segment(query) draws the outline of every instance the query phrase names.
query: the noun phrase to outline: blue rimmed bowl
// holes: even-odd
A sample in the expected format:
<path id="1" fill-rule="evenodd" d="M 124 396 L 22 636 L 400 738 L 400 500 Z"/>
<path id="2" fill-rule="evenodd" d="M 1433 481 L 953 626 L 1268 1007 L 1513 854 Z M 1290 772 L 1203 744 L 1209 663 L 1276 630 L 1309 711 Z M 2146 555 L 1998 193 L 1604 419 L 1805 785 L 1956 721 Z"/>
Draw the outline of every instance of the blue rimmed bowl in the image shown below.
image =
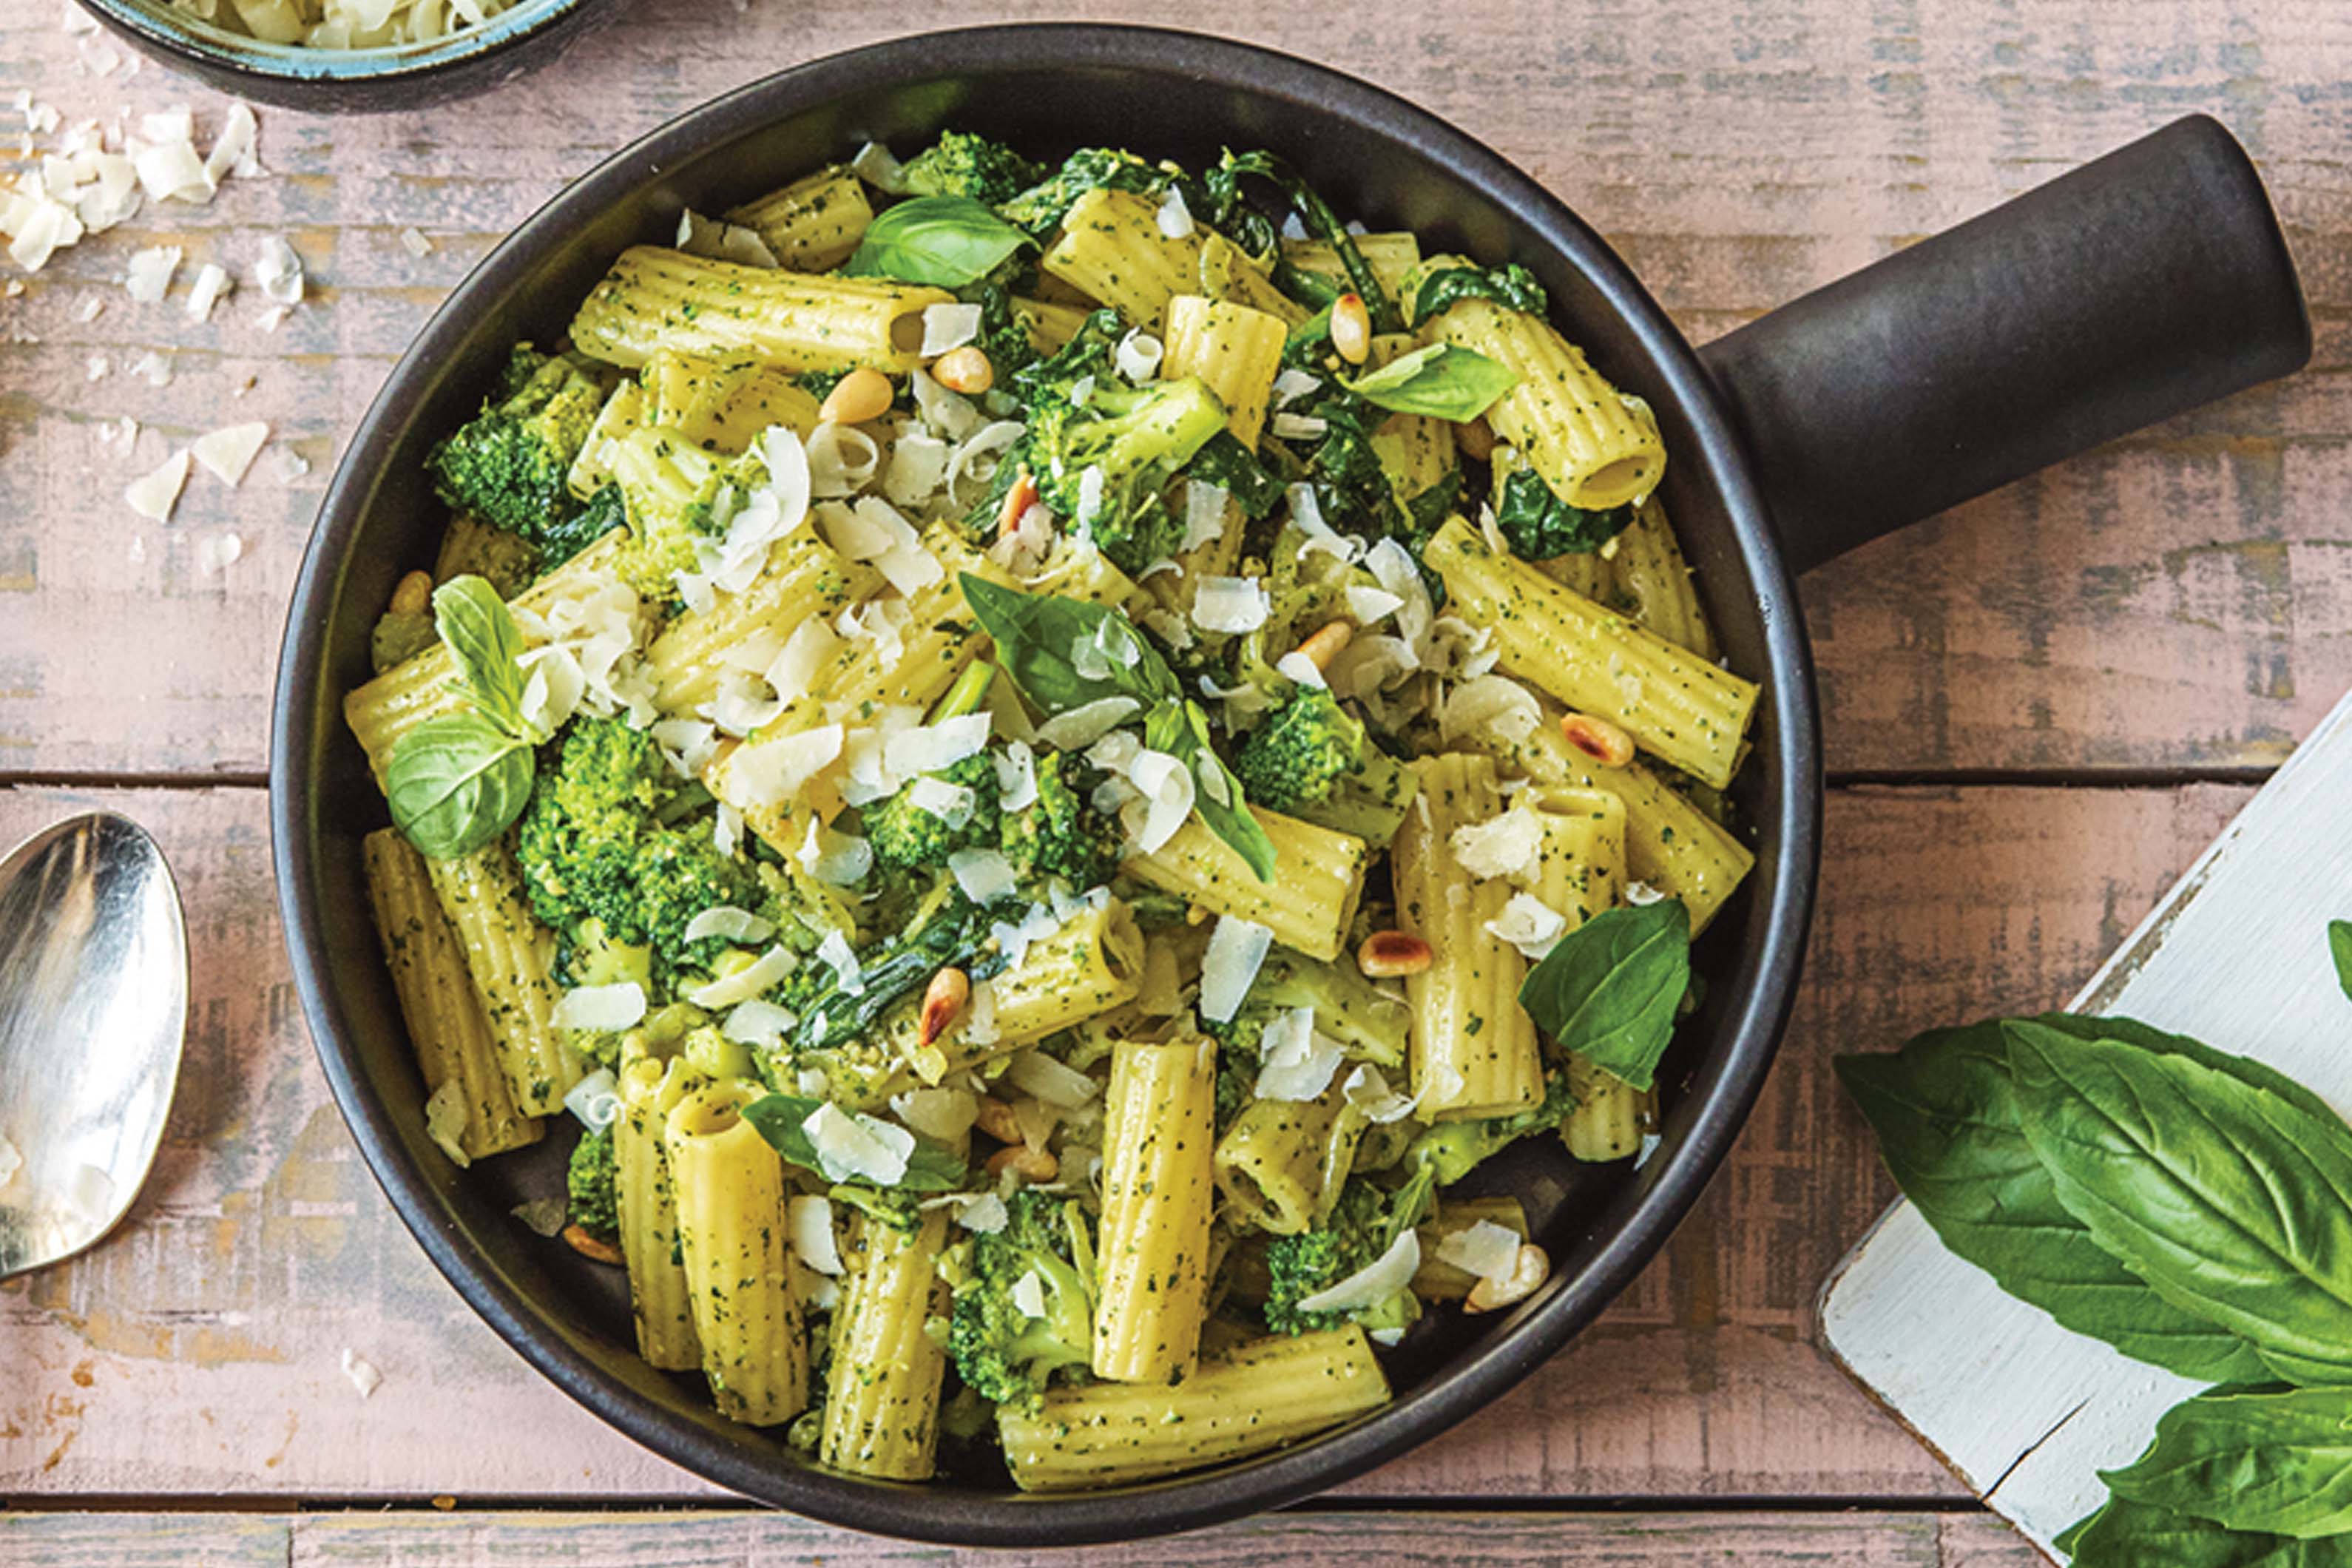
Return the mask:
<path id="1" fill-rule="evenodd" d="M 621 11 L 627 0 L 523 0 L 480 26 L 466 28 L 435 42 L 343 50 L 267 42 L 176 10 L 164 0 L 79 0 L 84 8 L 142 52 L 172 68 L 240 98 L 314 112 L 373 112 L 414 109 L 495 88 L 555 58 L 572 43 Z"/>

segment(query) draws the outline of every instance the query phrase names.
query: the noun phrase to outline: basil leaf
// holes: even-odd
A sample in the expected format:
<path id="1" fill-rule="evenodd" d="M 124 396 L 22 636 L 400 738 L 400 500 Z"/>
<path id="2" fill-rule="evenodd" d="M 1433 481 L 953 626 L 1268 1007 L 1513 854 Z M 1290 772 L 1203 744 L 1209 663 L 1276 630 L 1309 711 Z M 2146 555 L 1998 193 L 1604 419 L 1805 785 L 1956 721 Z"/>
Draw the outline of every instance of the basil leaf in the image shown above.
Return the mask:
<path id="1" fill-rule="evenodd" d="M 1419 348 L 1344 385 L 1370 403 L 1389 411 L 1464 423 L 1478 417 L 1519 381 L 1517 373 L 1486 356 L 1451 343 L 1440 342 Z"/>
<path id="2" fill-rule="evenodd" d="M 1465 266 L 1438 268 L 1423 276 L 1412 291 L 1411 326 L 1415 328 L 1465 299 L 1483 299 L 1506 308 L 1541 317 L 1549 314 L 1549 299 L 1543 288 L 1525 268 L 1515 263 L 1496 269 Z"/>
<path id="3" fill-rule="evenodd" d="M 2235 1531 L 2212 1521 L 2118 1498 L 2059 1537 L 2076 1568 L 2344 1568 L 2352 1563 L 2352 1541 L 2342 1539 L 2305 1542 L 2280 1535 Z"/>
<path id="4" fill-rule="evenodd" d="M 1195 453 L 1184 470 L 1188 477 L 1224 489 L 1249 521 L 1256 521 L 1270 514 L 1286 496 L 1286 486 L 1229 430 L 1219 430 Z"/>
<path id="5" fill-rule="evenodd" d="M 1513 554 L 1524 560 L 1548 560 L 1567 554 L 1596 552 L 1633 523 L 1635 512 L 1630 504 L 1596 511 L 1572 506 L 1560 499 L 1533 469 L 1515 468 L 1503 479 L 1495 499 L 1496 521 Z"/>
<path id="6" fill-rule="evenodd" d="M 525 650 L 520 633 L 505 602 L 485 579 L 471 574 L 456 577 L 436 589 L 432 597 L 436 630 L 458 666 L 467 693 L 483 716 L 509 734 L 522 734 L 521 706 L 524 680 L 519 661 Z"/>
<path id="7" fill-rule="evenodd" d="M 1145 720 L 1146 745 L 1180 758 L 1192 770 L 1195 787 L 1194 809 L 1212 832 L 1238 853 L 1261 883 L 1271 883 L 1278 858 L 1277 850 L 1247 804 L 1242 784 L 1215 751 L 1211 739 L 1208 716 L 1198 701 L 1187 700 L 1180 705 L 1170 701 L 1154 710 Z"/>
<path id="8" fill-rule="evenodd" d="M 1895 1053 L 1835 1058 L 1835 1072 L 1877 1136 L 1882 1156 L 1898 1185 L 1949 1249 L 1990 1275 L 2004 1291 L 2042 1310 L 2066 1329 L 2103 1341 L 2133 1358 L 2205 1382 L 2258 1379 L 2267 1371 L 2243 1340 L 2165 1300 L 2095 1241 L 2087 1227 L 2061 1203 L 2050 1178 L 2021 1131 L 2002 1022 L 1990 1021 L 1921 1034 Z M 2125 1021 L 2050 1014 L 2036 1022 L 2084 1038 L 2134 1037 L 2154 1050 L 2194 1044 Z"/>
<path id="9" fill-rule="evenodd" d="M 2328 928 L 2328 941 L 2340 987 L 2348 998 L 2352 998 L 2352 921 L 2338 920 L 2330 922 Z"/>
<path id="10" fill-rule="evenodd" d="M 2267 1392 L 2211 1391 L 2179 1404 L 2160 1417 L 2151 1447 L 2128 1468 L 2100 1473 L 2117 1497 L 2213 1521 L 2232 1529 L 2307 1539 L 2352 1532 L 2352 1390 L 2323 1388 Z"/>
<path id="11" fill-rule="evenodd" d="M 520 816 L 530 795 L 534 762 L 529 745 L 476 712 L 459 712 L 428 720 L 404 734 L 395 744 L 386 770 L 385 791 L 394 824 L 422 855 L 444 861 L 468 854 L 498 837 Z"/>
<path id="12" fill-rule="evenodd" d="M 2089 1226 L 2095 1239 L 2175 1305 L 2207 1318 L 2248 1341 L 2277 1376 L 2300 1384 L 2352 1384 L 2352 1138 L 2340 1121 L 2187 1057 L 2155 1054 L 2118 1040 L 2084 1041 L 2027 1020 L 2006 1026 L 2022 1129 L 2065 1207 Z"/>
<path id="13" fill-rule="evenodd" d="M 1518 999 L 1539 1027 L 1566 1049 L 1575 1051 L 1637 1089 L 1653 1088 L 1655 1066 L 1671 1039 L 1677 1010 L 1689 984 L 1689 910 L 1677 900 L 1610 910 L 1568 935 L 1526 976 Z"/>
<path id="14" fill-rule="evenodd" d="M 820 1100 L 771 1092 L 743 1107 L 740 1114 L 786 1162 L 833 1180 L 824 1171 L 815 1148 L 803 1124 L 825 1102 Z M 954 1191 L 963 1184 L 967 1173 L 966 1163 L 948 1149 L 910 1132 L 915 1143 L 901 1180 L 886 1189 L 921 1192 Z"/>
<path id="15" fill-rule="evenodd" d="M 1111 697 L 1128 697 L 1147 710 L 1181 696 L 1181 687 L 1160 656 L 1120 609 L 1056 595 L 1025 594 L 965 573 L 960 581 L 975 617 L 995 642 L 998 663 L 1029 701 L 1050 717 Z"/>
<path id="16" fill-rule="evenodd" d="M 985 205 L 965 195 L 922 196 L 897 203 L 876 216 L 841 271 L 850 277 L 881 277 L 902 282 L 955 289 L 971 285 L 988 275 L 1030 240 L 1023 231 L 1005 222 Z"/>

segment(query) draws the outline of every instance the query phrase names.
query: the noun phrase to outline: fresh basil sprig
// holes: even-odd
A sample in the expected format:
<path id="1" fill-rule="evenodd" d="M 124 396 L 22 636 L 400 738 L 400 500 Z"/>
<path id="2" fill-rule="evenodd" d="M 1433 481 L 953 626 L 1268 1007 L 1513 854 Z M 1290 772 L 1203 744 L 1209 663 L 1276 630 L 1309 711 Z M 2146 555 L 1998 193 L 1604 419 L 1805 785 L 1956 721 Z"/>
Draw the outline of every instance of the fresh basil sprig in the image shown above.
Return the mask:
<path id="1" fill-rule="evenodd" d="M 1343 384 L 1366 400 L 1389 411 L 1464 423 L 1480 416 L 1519 381 L 1516 372 L 1488 357 L 1453 343 L 1433 343 L 1402 355 L 1385 366 Z"/>
<path id="2" fill-rule="evenodd" d="M 2352 1532 L 2352 1392 L 2338 1387 L 2270 1391 L 2214 1390 L 2185 1401 L 2161 1416 L 2151 1447 L 2130 1466 L 2101 1473 L 2115 1496 L 2210 1521 L 2232 1530 L 2312 1539 Z"/>
<path id="3" fill-rule="evenodd" d="M 1483 299 L 1501 306 L 1541 317 L 1549 314 L 1549 298 L 1539 282 L 1523 266 L 1514 263 L 1496 268 L 1460 266 L 1437 268 L 1423 275 L 1412 290 L 1411 326 L 1415 328 L 1465 299 Z"/>
<path id="4" fill-rule="evenodd" d="M 1024 594 L 966 573 L 960 581 L 975 617 L 994 641 L 997 661 L 1026 700 L 1051 717 L 1114 697 L 1133 700 L 1144 720 L 1146 744 L 1182 760 L 1194 776 L 1195 809 L 1213 834 L 1237 852 L 1262 883 L 1271 881 L 1278 854 L 1246 804 L 1242 787 L 1211 744 L 1207 714 L 1197 702 L 1183 697 L 1181 685 L 1159 653 L 1121 610 L 1062 596 Z M 1087 649 L 1083 672 L 1077 653 Z"/>
<path id="5" fill-rule="evenodd" d="M 2217 1522 L 2116 1497 L 2096 1512 L 2059 1535 L 2053 1544 L 2069 1554 L 2074 1568 L 2347 1568 L 2352 1558 L 2342 1539 L 2304 1542 L 2282 1535 L 2235 1531 Z"/>
<path id="6" fill-rule="evenodd" d="M 827 1175 L 816 1149 L 805 1131 L 804 1122 L 826 1102 L 820 1100 L 771 1092 L 743 1106 L 741 1115 L 786 1162 L 823 1175 Z M 946 1148 L 910 1132 L 915 1142 L 903 1175 L 893 1189 L 918 1192 L 952 1192 L 965 1184 L 967 1163 Z"/>
<path id="7" fill-rule="evenodd" d="M 1543 1032 L 1639 1090 L 1653 1087 L 1656 1065 L 1671 1039 L 1677 1011 L 1690 983 L 1688 908 L 1672 899 L 1607 910 L 1564 937 L 1526 976 L 1518 994 L 1521 1005 Z"/>
<path id="8" fill-rule="evenodd" d="M 2327 932 L 2331 954 L 2340 987 L 2348 999 L 2352 999 L 2352 921 L 2337 920 L 2329 922 Z"/>
<path id="9" fill-rule="evenodd" d="M 457 689 L 469 699 L 472 710 L 428 720 L 399 737 L 386 766 L 385 791 L 394 825 L 428 858 L 449 860 L 471 853 L 501 834 L 519 816 L 530 798 L 534 772 L 533 745 L 549 738 L 528 723 L 523 712 L 522 637 L 506 604 L 483 578 L 466 574 L 443 584 L 433 595 L 436 629 L 458 668 Z"/>
<path id="10" fill-rule="evenodd" d="M 984 205 L 965 195 L 919 196 L 891 205 L 875 217 L 842 271 L 851 277 L 886 277 L 900 282 L 960 289 L 985 278 L 1031 239 Z"/>

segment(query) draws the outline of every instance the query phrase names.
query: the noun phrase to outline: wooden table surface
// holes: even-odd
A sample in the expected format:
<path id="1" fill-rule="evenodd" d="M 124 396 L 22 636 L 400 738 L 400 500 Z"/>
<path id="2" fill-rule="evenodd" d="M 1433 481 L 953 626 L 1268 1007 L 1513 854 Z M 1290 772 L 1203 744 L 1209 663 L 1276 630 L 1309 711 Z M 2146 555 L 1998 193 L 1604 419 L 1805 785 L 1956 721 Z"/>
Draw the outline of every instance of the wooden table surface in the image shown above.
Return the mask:
<path id="1" fill-rule="evenodd" d="M 1826 1061 L 1958 1016 L 2059 1004 L 2352 680 L 2352 405 L 2343 367 L 2352 283 L 2352 11 L 2325 0 L 1459 0 L 1436 7 L 1096 2 L 1087 14 L 1185 23 L 1314 56 L 1424 103 L 1525 166 L 1601 230 L 1700 340 L 2192 110 L 2216 113 L 2245 141 L 2271 183 L 2312 300 L 2319 350 L 2305 374 L 2120 443 L 1813 572 L 1802 595 L 1819 655 L 1831 775 L 1822 905 L 1790 1039 L 1736 1152 L 1668 1248 L 1596 1328 L 1486 1415 L 1307 1508 L 1102 1560 L 1654 1563 L 2021 1564 L 2036 1560 L 1814 1350 L 1811 1302 L 1824 1274 L 1892 1194 Z M 66 253 L 0 304 L 0 843 L 78 807 L 120 807 L 152 826 L 180 869 L 195 952 L 188 1059 L 157 1169 L 125 1227 L 94 1253 L 0 1290 L 0 1562 L 79 1564 L 887 1562 L 939 1556 L 740 1509 L 582 1414 L 477 1322 L 392 1216 L 331 1105 L 291 994 L 267 865 L 265 717 L 286 595 L 341 440 L 429 310 L 509 227 L 609 149 L 770 68 L 935 25 L 1076 15 L 1061 4 L 644 0 L 563 61 L 495 96 L 414 116 L 341 121 L 262 111 L 263 180 L 230 181 L 210 207 L 170 205 Z M 77 115 L 194 102 L 206 140 L 226 101 L 150 67 L 90 75 L 48 0 L 0 6 L 0 96 L 25 89 Z M 239 297 L 201 326 L 116 286 L 132 247 L 170 242 L 243 274 L 267 233 L 287 236 L 310 268 L 310 300 L 271 335 Z M 215 425 L 266 417 L 273 444 L 236 491 L 199 475 L 165 527 L 122 504 L 123 459 L 97 435 L 126 413 L 142 424 L 138 469 Z M 348 1348 L 385 1374 L 364 1400 L 340 1369 Z M 172 363 L 162 388 L 127 373 L 152 348 Z"/>

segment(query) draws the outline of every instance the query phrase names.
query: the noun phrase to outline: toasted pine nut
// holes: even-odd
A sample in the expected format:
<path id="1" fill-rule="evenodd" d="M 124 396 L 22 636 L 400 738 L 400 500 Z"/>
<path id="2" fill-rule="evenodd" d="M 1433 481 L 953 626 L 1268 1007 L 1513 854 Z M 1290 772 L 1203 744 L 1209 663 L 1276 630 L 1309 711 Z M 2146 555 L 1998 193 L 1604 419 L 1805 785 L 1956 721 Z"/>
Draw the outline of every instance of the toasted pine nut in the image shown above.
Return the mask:
<path id="1" fill-rule="evenodd" d="M 1367 306 L 1360 295 L 1351 291 L 1341 295 L 1332 305 L 1328 323 L 1328 334 L 1333 348 L 1348 363 L 1361 365 L 1368 358 L 1370 343 L 1370 322 Z"/>
<path id="2" fill-rule="evenodd" d="M 968 974 L 960 968 L 945 967 L 935 973 L 926 991 L 919 1016 L 918 1047 L 930 1046 L 961 1015 L 969 1000 L 971 985 Z"/>
<path id="3" fill-rule="evenodd" d="M 423 571 L 413 571 L 401 579 L 391 598 L 388 608 L 391 613 L 404 615 L 424 614 L 429 607 L 434 584 L 430 574 Z"/>
<path id="4" fill-rule="evenodd" d="M 975 395 L 987 392 L 993 384 L 994 374 L 992 363 L 979 347 L 967 344 L 945 353 L 931 365 L 930 374 L 944 387 L 958 394 Z"/>
<path id="5" fill-rule="evenodd" d="M 625 1257 L 617 1247 L 594 1236 L 575 1223 L 567 1225 L 562 1234 L 562 1237 L 574 1251 L 595 1261 L 616 1266 L 625 1266 Z"/>
<path id="6" fill-rule="evenodd" d="M 1454 433 L 1457 447 L 1462 455 L 1475 461 L 1489 461 L 1496 445 L 1495 435 L 1485 416 L 1468 421 L 1455 424 Z"/>
<path id="7" fill-rule="evenodd" d="M 1360 972 L 1370 978 L 1392 978 L 1425 972 L 1433 963 L 1432 952 L 1425 939 L 1400 931 L 1384 931 L 1372 933 L 1362 944 L 1358 953 Z"/>
<path id="8" fill-rule="evenodd" d="M 880 416 L 889 409 L 895 397 L 888 377 L 870 367 L 862 367 L 850 371 L 834 387 L 820 405 L 819 420 L 842 424 L 861 424 Z"/>
<path id="9" fill-rule="evenodd" d="M 1016 1143 L 999 1151 L 987 1161 L 984 1168 L 991 1178 L 1000 1177 L 1005 1170 L 1012 1169 L 1032 1183 L 1053 1181 L 1058 1175 L 1058 1161 L 1050 1151 L 1030 1149 L 1024 1145 Z"/>
<path id="10" fill-rule="evenodd" d="M 1522 1244 L 1511 1273 L 1506 1280 L 1481 1279 L 1469 1293 L 1463 1305 L 1466 1313 L 1480 1313 L 1519 1302 L 1543 1285 L 1549 1276 L 1549 1258 L 1542 1247 L 1532 1244 Z"/>
<path id="11" fill-rule="evenodd" d="M 997 534 L 1000 539 L 1009 536 L 1016 531 L 1022 518 L 1031 507 L 1036 504 L 1039 495 L 1038 489 L 1029 470 L 1024 467 L 1019 470 L 1013 482 L 1008 490 L 999 514 Z"/>
<path id="12" fill-rule="evenodd" d="M 1611 721 L 1571 710 L 1560 720 L 1560 731 L 1569 743 L 1603 766 L 1623 768 L 1633 760 L 1635 748 L 1632 738 L 1623 729 Z"/>
<path id="13" fill-rule="evenodd" d="M 1350 622 L 1334 621 L 1326 625 L 1301 642 L 1297 651 L 1304 655 L 1318 671 L 1328 671 L 1333 660 L 1351 642 L 1354 627 Z"/>
<path id="14" fill-rule="evenodd" d="M 1001 1142 L 1016 1145 L 1023 1142 L 1014 1111 L 1009 1102 L 992 1097 L 981 1097 L 978 1101 L 978 1112 L 975 1123 L 982 1132 Z"/>

